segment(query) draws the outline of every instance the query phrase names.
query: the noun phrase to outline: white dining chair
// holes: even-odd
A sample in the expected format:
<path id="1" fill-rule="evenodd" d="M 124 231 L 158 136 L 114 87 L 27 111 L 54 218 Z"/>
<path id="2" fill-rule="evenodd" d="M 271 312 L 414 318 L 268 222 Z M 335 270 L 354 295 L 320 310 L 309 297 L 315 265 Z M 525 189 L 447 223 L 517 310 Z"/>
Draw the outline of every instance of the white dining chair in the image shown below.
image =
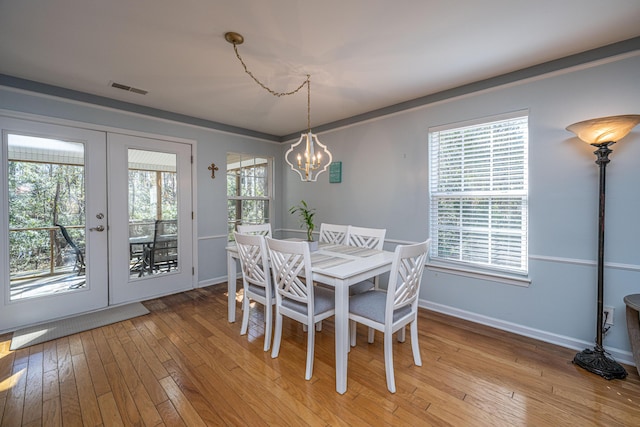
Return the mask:
<path id="1" fill-rule="evenodd" d="M 345 239 L 346 245 L 379 250 L 383 250 L 384 241 L 386 234 L 386 229 L 369 228 L 353 226 L 349 225 Z M 376 277 L 353 285 L 350 288 L 350 294 L 353 295 L 360 293 L 365 292 L 374 288 L 379 288 L 379 279 L 377 275 Z"/>
<path id="2" fill-rule="evenodd" d="M 341 225 L 325 223 L 321 223 L 320 228 L 319 243 L 338 244 L 345 244 L 346 237 L 348 229 L 348 225 Z"/>
<path id="3" fill-rule="evenodd" d="M 314 356 L 315 332 L 313 325 L 335 314 L 335 296 L 332 290 L 313 285 L 310 251 L 307 242 L 286 241 L 266 238 L 267 246 L 269 250 L 276 300 L 276 318 L 272 354 L 272 358 L 278 357 L 282 337 L 283 315 L 307 326 L 307 352 L 305 378 L 307 381 L 312 377 Z"/>
<path id="4" fill-rule="evenodd" d="M 238 233 L 245 234 L 258 234 L 267 237 L 272 237 L 272 231 L 270 223 L 265 223 L 263 224 L 248 224 L 238 225 L 237 228 Z"/>
<path id="5" fill-rule="evenodd" d="M 349 314 L 351 347 L 356 345 L 356 323 L 361 323 L 372 329 L 384 332 L 384 351 L 387 387 L 394 394 L 396 390 L 394 378 L 392 336 L 395 332 L 401 333 L 406 325 L 410 323 L 411 340 L 414 363 L 418 366 L 422 365 L 418 341 L 417 319 L 418 315 L 418 298 L 424 269 L 430 244 L 430 239 L 422 243 L 409 245 L 398 245 L 395 250 L 387 291 L 377 289 L 350 297 L 349 306 Z"/>
<path id="6" fill-rule="evenodd" d="M 275 302 L 273 286 L 272 286 L 267 249 L 263 235 L 256 235 L 242 234 L 235 232 L 234 235 L 236 242 L 241 266 L 243 282 L 243 317 L 241 329 L 241 335 L 246 334 L 248 327 L 251 301 L 256 301 L 264 306 L 264 317 L 265 321 L 264 332 L 264 352 L 270 349 L 272 333 L 272 318 L 273 306 Z"/>

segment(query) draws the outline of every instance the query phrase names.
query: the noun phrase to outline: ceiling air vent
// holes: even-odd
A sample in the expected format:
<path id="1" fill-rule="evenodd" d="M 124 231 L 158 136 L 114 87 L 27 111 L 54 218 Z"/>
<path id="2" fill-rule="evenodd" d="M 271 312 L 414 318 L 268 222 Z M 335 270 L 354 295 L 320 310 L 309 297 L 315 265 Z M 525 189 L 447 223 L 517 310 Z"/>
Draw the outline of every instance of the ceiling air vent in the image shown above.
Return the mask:
<path id="1" fill-rule="evenodd" d="M 122 84 L 115 82 L 111 81 L 109 86 L 116 88 L 127 91 L 143 95 L 147 95 L 148 91 L 141 89 Z"/>

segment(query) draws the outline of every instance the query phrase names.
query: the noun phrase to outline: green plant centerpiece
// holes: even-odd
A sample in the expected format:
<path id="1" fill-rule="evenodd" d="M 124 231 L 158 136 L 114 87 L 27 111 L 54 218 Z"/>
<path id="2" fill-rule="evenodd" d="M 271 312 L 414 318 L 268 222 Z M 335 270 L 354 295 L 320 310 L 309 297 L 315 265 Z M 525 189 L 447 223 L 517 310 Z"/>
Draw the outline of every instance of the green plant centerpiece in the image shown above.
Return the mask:
<path id="1" fill-rule="evenodd" d="M 310 208 L 304 200 L 302 200 L 298 205 L 294 206 L 289 209 L 290 214 L 298 214 L 300 221 L 300 228 L 307 228 L 307 241 L 312 243 L 313 239 L 313 232 L 315 228 L 314 220 L 315 212 L 315 208 Z"/>

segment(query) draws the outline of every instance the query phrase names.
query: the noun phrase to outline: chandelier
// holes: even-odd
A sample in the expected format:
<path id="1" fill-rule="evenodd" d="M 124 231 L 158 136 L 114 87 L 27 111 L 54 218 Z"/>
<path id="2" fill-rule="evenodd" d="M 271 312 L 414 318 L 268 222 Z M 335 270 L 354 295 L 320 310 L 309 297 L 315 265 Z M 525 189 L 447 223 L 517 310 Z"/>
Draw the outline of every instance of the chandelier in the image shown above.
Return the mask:
<path id="1" fill-rule="evenodd" d="M 311 77 L 308 73 L 305 80 L 295 89 L 289 92 L 277 92 L 269 88 L 259 80 L 251 73 L 238 52 L 237 45 L 244 43 L 244 36 L 234 32 L 226 32 L 225 39 L 233 45 L 236 56 L 242 65 L 246 73 L 261 87 L 273 95 L 279 97 L 292 95 L 298 92 L 305 86 L 307 87 L 307 129 L 306 133 L 302 133 L 299 140 L 291 145 L 289 149 L 285 154 L 285 161 L 288 163 L 292 170 L 298 173 L 302 181 L 309 182 L 314 182 L 321 173 L 327 170 L 332 161 L 332 155 L 325 145 L 320 142 L 315 134 L 312 133 L 310 116 L 311 108 L 311 92 L 310 88 L 311 82 Z"/>

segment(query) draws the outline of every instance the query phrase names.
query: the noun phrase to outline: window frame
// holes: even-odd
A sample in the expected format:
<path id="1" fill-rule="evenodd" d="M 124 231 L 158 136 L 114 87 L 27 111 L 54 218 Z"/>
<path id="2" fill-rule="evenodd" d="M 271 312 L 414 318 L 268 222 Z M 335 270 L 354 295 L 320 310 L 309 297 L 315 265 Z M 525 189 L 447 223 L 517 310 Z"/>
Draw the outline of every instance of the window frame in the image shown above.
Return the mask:
<path id="1" fill-rule="evenodd" d="M 233 152 L 227 152 L 226 175 L 226 179 L 229 180 L 229 171 L 254 168 L 258 166 L 266 165 L 266 183 L 263 188 L 267 194 L 260 196 L 254 196 L 230 195 L 227 187 L 227 222 L 228 240 L 233 242 L 233 231 L 237 230 L 237 225 L 242 224 L 242 211 L 243 203 L 247 201 L 263 201 L 267 202 L 268 206 L 262 218 L 262 222 L 249 222 L 253 224 L 269 223 L 273 217 L 273 201 L 274 187 L 273 189 L 274 177 L 273 168 L 274 160 L 272 157 L 252 154 Z M 234 220 L 231 220 L 229 209 L 230 201 L 235 201 L 235 213 Z M 236 194 L 240 194 L 242 190 L 238 187 L 241 186 L 240 180 L 241 176 L 237 174 Z M 229 158 L 238 157 L 239 160 L 230 162 Z M 238 167 L 229 167 L 236 165 L 237 163 Z"/>
<path id="2" fill-rule="evenodd" d="M 520 285 L 529 283 L 528 274 L 528 168 L 529 110 L 521 110 L 508 113 L 428 128 L 429 150 L 429 229 L 432 242 L 429 265 L 433 269 Z M 517 136 L 514 154 L 496 154 L 502 140 L 492 132 L 504 124 L 522 119 L 524 128 Z M 453 137 L 453 152 L 442 154 L 442 135 L 477 133 L 491 128 L 490 137 L 482 136 L 476 141 L 467 142 L 462 135 L 458 141 Z M 489 168 L 470 167 L 463 154 L 470 152 L 478 156 L 488 164 Z M 510 162 L 506 172 L 500 170 L 492 160 L 500 156 L 500 160 L 519 160 L 514 169 Z M 454 235 L 459 232 L 458 243 L 440 242 L 439 237 L 444 236 L 447 231 Z M 442 209 L 442 200 L 449 200 L 449 206 L 455 205 L 454 201 L 458 199 L 459 211 Z M 499 242 L 509 255 L 496 256 L 493 243 Z M 486 208 L 465 210 L 465 202 L 473 200 L 473 204 L 466 203 L 466 207 L 477 206 L 478 201 L 488 201 Z M 485 261 L 474 260 L 474 242 L 481 246 L 477 258 L 486 257 Z M 508 203 L 494 203 L 500 200 L 508 200 L 518 208 L 510 211 Z M 496 211 L 505 216 L 499 221 L 492 217 Z M 451 215 L 447 225 L 443 225 L 444 213 Z M 471 238 L 465 243 L 465 234 L 479 236 L 477 240 Z M 452 256 L 443 255 L 443 249 L 452 249 Z M 496 184 L 496 177 L 506 178 L 501 185 Z M 453 164 L 448 169 L 441 166 L 448 161 Z M 517 248 L 514 257 L 508 248 Z M 447 176 L 446 170 L 452 170 L 453 174 Z M 487 223 L 484 227 L 477 225 Z M 460 156 L 456 162 L 456 155 Z"/>

